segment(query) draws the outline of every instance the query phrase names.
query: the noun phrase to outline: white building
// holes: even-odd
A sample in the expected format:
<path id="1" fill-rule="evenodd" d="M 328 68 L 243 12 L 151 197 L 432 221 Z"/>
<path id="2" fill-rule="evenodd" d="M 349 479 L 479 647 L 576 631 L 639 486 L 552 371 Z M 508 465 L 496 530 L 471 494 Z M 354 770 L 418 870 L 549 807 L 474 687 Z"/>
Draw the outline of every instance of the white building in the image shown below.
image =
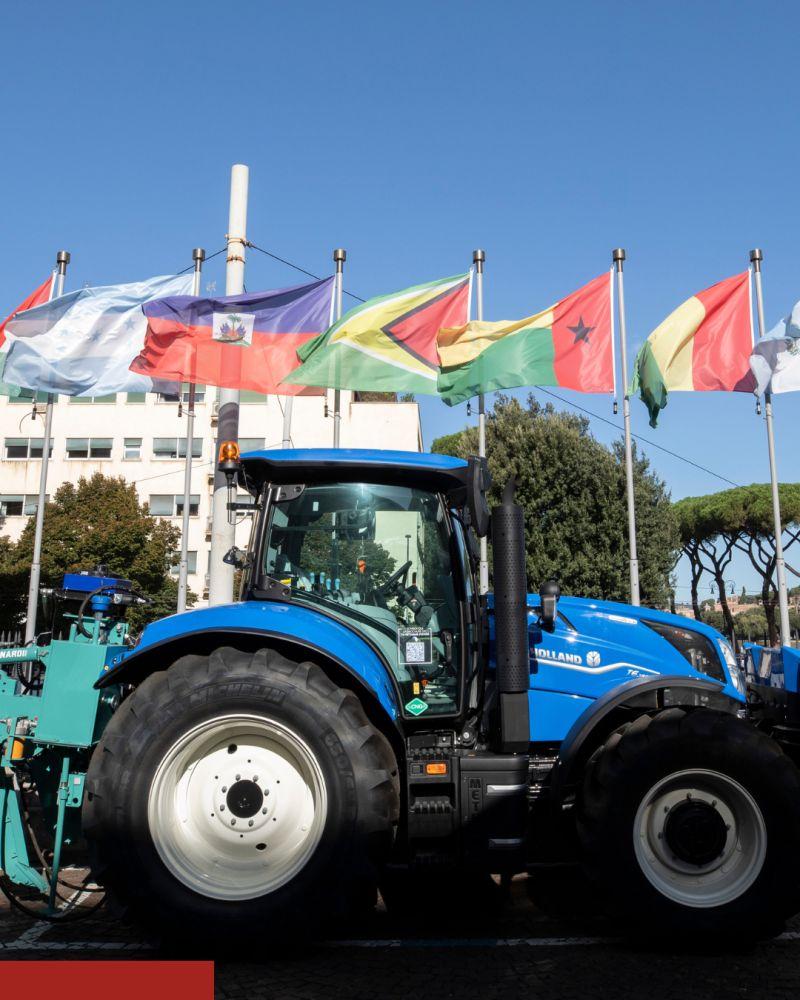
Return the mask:
<path id="1" fill-rule="evenodd" d="M 181 417 L 177 400 L 141 392 L 91 399 L 60 396 L 54 408 L 51 458 L 48 471 L 48 495 L 52 495 L 61 483 L 100 473 L 134 482 L 141 501 L 149 503 L 151 515 L 164 517 L 181 529 L 186 443 L 186 411 Z M 35 420 L 33 402 L 0 397 L 0 436 L 3 451 L 0 466 L 0 533 L 16 541 L 37 506 L 43 444 L 43 402 L 38 402 Z M 216 389 L 197 387 L 189 550 L 189 585 L 204 604 L 208 585 L 213 467 L 216 438 Z M 342 392 L 341 446 L 421 451 L 421 430 L 417 403 L 362 402 L 351 392 Z M 240 444 L 243 450 L 281 447 L 284 398 L 242 392 L 240 415 Z M 296 397 L 293 405 L 292 442 L 294 447 L 331 447 L 333 434 L 332 393 L 325 397 Z M 246 544 L 248 524 L 243 522 L 237 544 Z"/>

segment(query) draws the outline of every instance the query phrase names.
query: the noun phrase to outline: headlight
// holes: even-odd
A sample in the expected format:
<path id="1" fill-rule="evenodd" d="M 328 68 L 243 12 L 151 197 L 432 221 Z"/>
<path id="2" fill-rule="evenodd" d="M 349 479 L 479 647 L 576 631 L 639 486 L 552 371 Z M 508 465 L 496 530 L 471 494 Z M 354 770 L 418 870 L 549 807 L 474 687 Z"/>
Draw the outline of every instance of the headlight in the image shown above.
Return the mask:
<path id="1" fill-rule="evenodd" d="M 727 640 L 721 639 L 719 641 L 728 670 L 732 684 L 740 694 L 745 695 L 746 691 L 745 677 L 733 650 L 730 644 Z"/>
<path id="2" fill-rule="evenodd" d="M 724 683 L 727 679 L 720 657 L 712 641 L 703 634 L 690 629 L 649 620 L 642 620 L 644 624 L 659 634 L 673 646 L 694 669 Z"/>

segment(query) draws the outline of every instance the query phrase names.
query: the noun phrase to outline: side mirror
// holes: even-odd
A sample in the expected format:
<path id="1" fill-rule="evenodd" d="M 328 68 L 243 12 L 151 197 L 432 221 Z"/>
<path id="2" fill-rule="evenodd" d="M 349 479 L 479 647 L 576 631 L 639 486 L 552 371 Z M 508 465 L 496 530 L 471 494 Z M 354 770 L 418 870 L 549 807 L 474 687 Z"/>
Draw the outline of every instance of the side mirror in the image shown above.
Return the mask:
<path id="1" fill-rule="evenodd" d="M 222 562 L 228 565 L 231 565 L 240 570 L 246 568 L 249 564 L 249 560 L 248 553 L 235 545 L 225 553 Z"/>
<path id="2" fill-rule="evenodd" d="M 556 580 L 550 579 L 542 584 L 540 588 L 540 596 L 541 604 L 540 621 L 541 627 L 549 631 L 553 631 L 557 617 L 557 605 L 560 594 L 560 588 Z"/>
<path id="3" fill-rule="evenodd" d="M 470 516 L 470 524 L 479 538 L 487 537 L 489 531 L 490 517 L 487 495 L 492 480 L 486 459 L 473 457 L 469 461 L 467 474 L 466 499 L 466 506 Z"/>

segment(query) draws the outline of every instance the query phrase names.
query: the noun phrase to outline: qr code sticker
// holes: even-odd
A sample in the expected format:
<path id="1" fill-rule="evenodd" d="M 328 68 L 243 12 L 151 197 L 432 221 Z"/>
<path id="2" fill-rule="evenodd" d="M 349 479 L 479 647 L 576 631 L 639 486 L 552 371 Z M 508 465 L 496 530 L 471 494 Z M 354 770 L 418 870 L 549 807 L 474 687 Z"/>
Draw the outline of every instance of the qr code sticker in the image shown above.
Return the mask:
<path id="1" fill-rule="evenodd" d="M 422 663 L 425 659 L 425 643 L 420 641 L 411 641 L 406 643 L 405 650 L 405 658 L 407 663 Z"/>

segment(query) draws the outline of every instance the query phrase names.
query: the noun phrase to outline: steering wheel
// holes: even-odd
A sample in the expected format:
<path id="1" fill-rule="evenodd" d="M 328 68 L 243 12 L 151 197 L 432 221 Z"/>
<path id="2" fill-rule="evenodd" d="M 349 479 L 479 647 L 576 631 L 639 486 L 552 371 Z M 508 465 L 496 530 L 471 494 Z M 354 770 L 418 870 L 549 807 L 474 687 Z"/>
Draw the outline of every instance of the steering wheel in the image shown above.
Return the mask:
<path id="1" fill-rule="evenodd" d="M 382 584 L 374 588 L 370 596 L 374 599 L 379 599 L 383 600 L 392 595 L 401 580 L 405 587 L 405 579 L 409 570 L 413 564 L 410 559 L 402 565 Z"/>

